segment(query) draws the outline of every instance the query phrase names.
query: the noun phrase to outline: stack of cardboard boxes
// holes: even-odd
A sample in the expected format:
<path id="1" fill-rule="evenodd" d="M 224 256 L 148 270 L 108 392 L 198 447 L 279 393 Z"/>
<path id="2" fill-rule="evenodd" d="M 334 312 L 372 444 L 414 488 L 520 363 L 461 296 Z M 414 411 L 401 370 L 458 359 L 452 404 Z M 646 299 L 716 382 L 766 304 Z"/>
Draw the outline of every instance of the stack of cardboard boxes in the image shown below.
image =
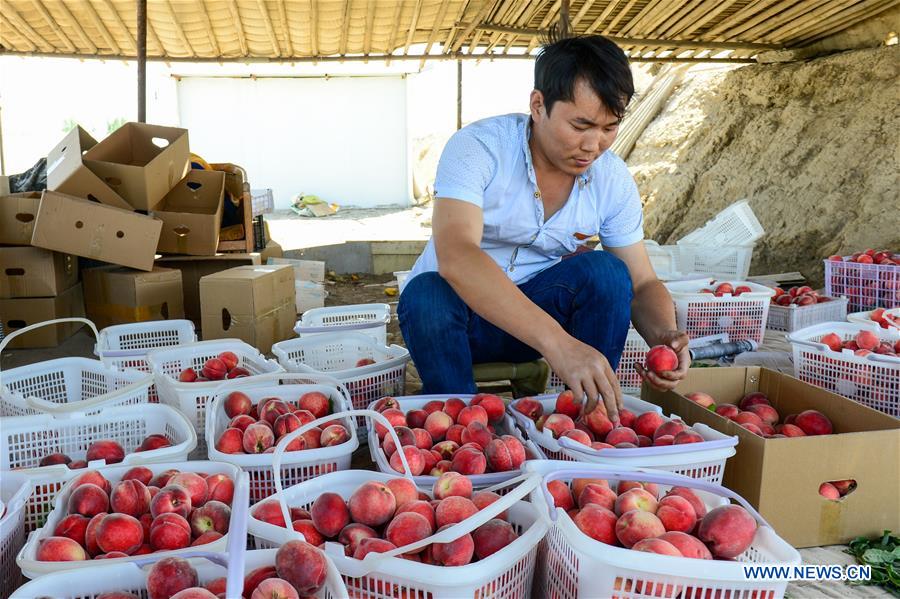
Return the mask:
<path id="1" fill-rule="evenodd" d="M 0 192 L 0 311 L 6 333 L 34 323 L 55 318 L 86 315 L 99 326 L 187 316 L 199 324 L 202 314 L 233 313 L 232 321 L 242 326 L 203 324 L 203 338 L 239 337 L 251 343 L 259 338 L 261 351 L 268 351 L 271 343 L 290 337 L 295 314 L 293 285 L 280 285 L 281 271 L 291 267 L 270 267 L 216 280 L 216 292 L 201 298 L 202 278 L 235 267 L 261 265 L 260 253 L 218 254 L 224 201 L 248 201 L 242 190 L 250 188 L 240 168 L 225 164 L 208 169 L 192 169 L 187 129 L 128 122 L 99 143 L 80 127 L 75 127 L 47 156 L 47 191 L 12 194 Z M 44 347 L 58 344 L 77 330 L 77 324 L 46 329 L 16 339 L 18 347 Z M 248 321 L 239 307 L 250 309 Z M 290 316 L 281 306 L 290 305 Z M 79 256 L 82 264 L 79 284 Z"/>

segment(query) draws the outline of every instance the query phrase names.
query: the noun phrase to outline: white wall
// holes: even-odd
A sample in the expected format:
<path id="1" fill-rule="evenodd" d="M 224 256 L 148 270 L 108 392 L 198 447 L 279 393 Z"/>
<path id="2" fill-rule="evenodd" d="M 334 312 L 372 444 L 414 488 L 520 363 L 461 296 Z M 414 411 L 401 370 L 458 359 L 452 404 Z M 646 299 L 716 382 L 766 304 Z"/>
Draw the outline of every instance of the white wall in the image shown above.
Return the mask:
<path id="1" fill-rule="evenodd" d="M 189 129 L 191 150 L 210 162 L 231 162 L 243 166 L 251 175 L 251 187 L 272 187 L 277 208 L 287 208 L 298 193 L 315 194 L 327 201 L 354 206 L 407 205 L 411 197 L 408 154 L 406 84 L 404 76 L 309 78 L 240 78 L 182 77 L 178 83 L 178 111 L 181 125 Z"/>

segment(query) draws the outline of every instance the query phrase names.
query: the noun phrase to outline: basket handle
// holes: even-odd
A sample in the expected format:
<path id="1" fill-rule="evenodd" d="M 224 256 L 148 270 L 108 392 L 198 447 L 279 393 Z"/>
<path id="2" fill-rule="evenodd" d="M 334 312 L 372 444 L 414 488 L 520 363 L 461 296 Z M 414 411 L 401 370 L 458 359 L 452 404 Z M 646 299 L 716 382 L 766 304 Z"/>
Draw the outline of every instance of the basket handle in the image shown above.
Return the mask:
<path id="1" fill-rule="evenodd" d="M 55 417 L 63 417 L 83 415 L 95 407 L 116 405 L 122 398 L 143 387 L 149 387 L 153 379 L 152 375 L 147 374 L 136 381 L 120 388 L 110 393 L 111 397 L 96 396 L 92 398 L 80 401 L 76 404 L 66 403 L 57 403 L 29 395 L 24 398 L 27 405 L 33 409 L 48 413 Z"/>
<path id="2" fill-rule="evenodd" d="M 618 480 L 636 480 L 674 486 L 680 486 L 697 489 L 735 500 L 743 507 L 760 523 L 771 528 L 764 518 L 743 498 L 729 489 L 719 485 L 677 474 L 640 468 L 628 469 L 620 469 L 607 466 L 590 466 L 586 464 L 581 464 L 575 468 L 562 468 L 544 476 L 541 485 L 544 497 L 548 504 L 551 521 L 556 521 L 557 513 L 552 495 L 547 487 L 548 482 L 565 478 L 592 477 L 601 476 Z"/>
<path id="3" fill-rule="evenodd" d="M 316 373 L 274 372 L 254 375 L 250 381 L 242 379 L 231 379 L 224 381 L 211 392 L 210 397 L 214 399 L 218 397 L 225 392 L 242 385 L 248 385 L 257 386 L 258 383 L 275 381 L 282 382 L 286 379 L 301 379 L 324 385 L 335 387 L 338 392 L 344 397 L 348 405 L 352 405 L 349 392 L 344 385 L 337 380 L 327 375 Z"/>
<path id="4" fill-rule="evenodd" d="M 618 449 L 614 448 L 594 449 L 566 437 L 555 439 L 561 448 L 590 456 L 648 456 L 667 455 L 673 453 L 671 446 L 656 446 Z M 705 440 L 702 442 L 678 445 L 679 453 L 699 452 L 734 447 L 738 442 L 738 438 L 734 436 L 723 439 Z M 613 451 L 622 453 L 612 453 Z"/>
<path id="5" fill-rule="evenodd" d="M 53 319 L 29 325 L 6 335 L 0 341 L 0 355 L 7 346 L 12 340 L 21 335 L 36 329 L 47 326 L 69 322 L 79 322 L 83 324 L 87 324 L 92 331 L 96 339 L 99 339 L 99 332 L 94 323 L 90 320 L 80 317 L 68 317 L 64 318 Z M 2 369 L 0 369 L 0 375 L 2 375 Z M 0 388 L 2 388 L 2 382 L 0 382 Z M 0 376 L 0 381 L 2 381 L 2 376 Z"/>
<path id="6" fill-rule="evenodd" d="M 343 561 L 341 569 L 343 574 L 355 577 L 363 577 L 376 570 L 383 561 L 408 552 L 425 547 L 433 543 L 445 543 L 453 541 L 483 525 L 524 498 L 542 482 L 540 476 L 533 474 L 519 476 L 506 481 L 505 486 L 519 484 L 516 488 L 468 518 L 428 537 L 384 553 L 370 553 L 362 560 L 352 559 Z M 340 556 L 344 555 L 343 548 L 339 548 Z M 329 553 L 329 544 L 326 544 L 326 553 Z"/>
<path id="7" fill-rule="evenodd" d="M 236 522 L 237 526 L 229 530 L 229 537 L 226 549 L 229 564 L 227 568 L 226 581 L 226 597 L 241 597 L 243 588 L 246 553 L 249 504 L 249 474 L 242 471 L 239 476 L 243 484 L 236 485 L 235 493 L 232 503 L 235 507 L 232 516 L 232 522 Z"/>
<path id="8" fill-rule="evenodd" d="M 287 445 L 307 431 L 323 423 L 352 416 L 363 416 L 372 418 L 387 428 L 398 448 L 403 447 L 394 429 L 393 425 L 380 413 L 373 410 L 349 410 L 324 416 L 305 424 L 284 436 L 277 445 L 274 453 L 272 466 L 274 486 L 276 490 L 275 497 L 279 502 L 288 533 L 294 532 L 298 538 L 303 538 L 301 533 L 292 530 L 288 505 L 284 500 L 281 476 L 281 464 Z M 400 459 L 405 471 L 403 475 L 410 480 L 414 479 L 404 453 L 400 451 Z"/>

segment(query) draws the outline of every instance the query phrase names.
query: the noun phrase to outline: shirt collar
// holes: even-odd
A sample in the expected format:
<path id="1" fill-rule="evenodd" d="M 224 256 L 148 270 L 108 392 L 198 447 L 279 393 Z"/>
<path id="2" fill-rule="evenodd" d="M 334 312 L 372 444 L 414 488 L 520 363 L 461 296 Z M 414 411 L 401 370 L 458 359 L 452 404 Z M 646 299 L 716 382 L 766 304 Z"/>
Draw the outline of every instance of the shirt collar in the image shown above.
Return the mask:
<path id="1" fill-rule="evenodd" d="M 531 125 L 532 121 L 530 116 L 526 115 L 522 129 L 522 147 L 524 154 L 528 176 L 531 182 L 536 185 L 536 178 L 529 142 L 531 134 Z M 593 180 L 596 159 L 583 174 L 578 175 L 579 188 L 583 188 Z"/>

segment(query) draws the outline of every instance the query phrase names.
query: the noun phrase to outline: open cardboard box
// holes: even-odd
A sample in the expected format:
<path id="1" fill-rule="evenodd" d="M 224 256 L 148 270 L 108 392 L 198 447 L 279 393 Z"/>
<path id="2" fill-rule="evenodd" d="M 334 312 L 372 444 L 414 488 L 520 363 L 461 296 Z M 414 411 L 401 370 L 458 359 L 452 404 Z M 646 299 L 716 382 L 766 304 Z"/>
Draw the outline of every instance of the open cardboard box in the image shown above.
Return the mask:
<path id="1" fill-rule="evenodd" d="M 98 202 L 111 206 L 131 210 L 131 206 L 121 195 L 111 188 L 96 174 L 83 163 L 83 154 L 97 145 L 97 141 L 80 126 L 76 126 L 49 153 L 47 159 L 47 190 L 54 191 Z"/>
<path id="2" fill-rule="evenodd" d="M 225 173 L 219 171 L 201 170 L 190 170 L 186 176 L 167 194 L 154 214 L 163 224 L 158 247 L 158 252 L 204 256 L 215 254 L 217 250 L 222 216 Z"/>
<path id="3" fill-rule="evenodd" d="M 168 319 L 180 319 L 184 317 L 181 270 L 173 269 L 156 266 L 149 272 L 139 271 L 117 266 L 108 266 L 83 270 L 83 279 L 86 314 L 100 328 L 118 324 Z"/>
<path id="4" fill-rule="evenodd" d="M 689 424 L 701 422 L 729 435 L 738 435 L 737 455 L 727 460 L 723 484 L 748 500 L 783 538 L 798 548 L 845 543 L 858 536 L 878 536 L 885 530 L 900 530 L 900 420 L 784 374 L 758 367 L 734 368 L 692 368 L 675 392 L 661 392 L 644 385 L 642 398 L 662 407 L 664 412 L 678 414 Z M 756 435 L 733 422 L 688 400 L 683 396 L 696 391 L 707 392 L 720 404 L 737 404 L 745 394 L 756 391 L 762 391 L 782 417 L 812 408 L 824 413 L 833 422 L 835 435 L 767 439 Z M 836 501 L 819 496 L 818 489 L 822 482 L 849 479 L 857 481 L 856 489 Z"/>
<path id="5" fill-rule="evenodd" d="M 102 181 L 125 199 L 134 210 L 154 210 L 167 194 L 185 175 L 190 167 L 189 160 L 188 130 L 177 128 L 131 122 L 123 125 L 84 154 L 83 161 Z"/>
<path id="6" fill-rule="evenodd" d="M 5 334 L 9 334 L 26 326 L 58 318 L 81 317 L 85 316 L 82 286 L 77 284 L 55 297 L 41 298 L 0 299 L 0 313 Z M 14 349 L 55 347 L 76 333 L 84 325 L 79 322 L 66 322 L 40 328 L 22 335 L 13 340 L 8 347 Z"/>
<path id="7" fill-rule="evenodd" d="M 0 248 L 0 298 L 24 298 L 55 297 L 78 283 L 78 262 L 75 256 L 29 246 Z"/>
<path id="8" fill-rule="evenodd" d="M 148 271 L 152 269 L 162 223 L 153 217 L 80 199 L 55 192 L 44 191 L 34 227 L 32 242 L 35 246 Z"/>
<path id="9" fill-rule="evenodd" d="M 40 204 L 41 192 L 25 192 L 21 193 L 11 194 L 0 197 L 0 244 L 7 245 L 30 245 L 34 223 Z"/>
<path id="10" fill-rule="evenodd" d="M 260 255 L 256 253 L 221 253 L 212 256 L 198 257 L 175 255 L 163 256 L 157 259 L 156 263 L 161 266 L 180 270 L 182 275 L 182 281 L 185 317 L 199 324 L 201 320 L 201 314 L 199 284 L 202 277 L 238 266 L 248 266 L 261 264 Z"/>

